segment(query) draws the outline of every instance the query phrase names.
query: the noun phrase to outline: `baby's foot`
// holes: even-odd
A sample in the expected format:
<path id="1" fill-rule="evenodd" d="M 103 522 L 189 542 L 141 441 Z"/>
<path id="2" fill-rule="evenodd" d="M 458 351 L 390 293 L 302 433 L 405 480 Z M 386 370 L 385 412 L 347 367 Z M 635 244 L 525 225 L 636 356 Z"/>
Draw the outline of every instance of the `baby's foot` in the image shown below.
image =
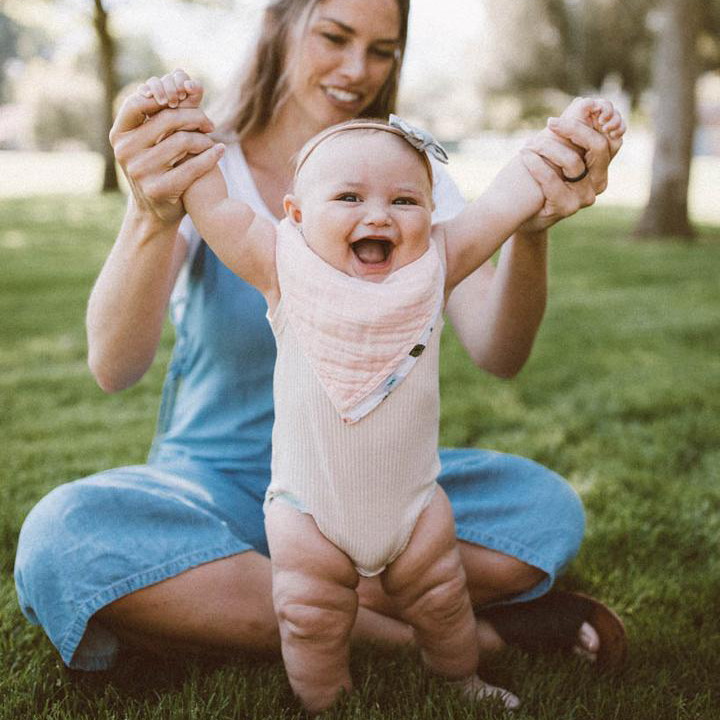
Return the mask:
<path id="1" fill-rule="evenodd" d="M 515 709 L 520 706 L 520 702 L 519 698 L 507 690 L 489 684 L 480 679 L 477 675 L 458 681 L 451 682 L 469 701 L 476 702 L 491 699 L 498 699 L 508 709 Z"/>

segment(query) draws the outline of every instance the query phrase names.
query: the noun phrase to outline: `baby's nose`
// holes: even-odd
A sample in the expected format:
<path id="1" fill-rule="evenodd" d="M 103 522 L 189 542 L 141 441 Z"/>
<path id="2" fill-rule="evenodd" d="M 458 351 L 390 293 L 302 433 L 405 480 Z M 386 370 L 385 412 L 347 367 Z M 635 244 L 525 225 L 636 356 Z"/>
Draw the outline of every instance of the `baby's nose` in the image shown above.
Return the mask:
<path id="1" fill-rule="evenodd" d="M 366 215 L 365 219 L 368 224 L 378 225 L 379 224 L 388 224 L 390 221 L 390 215 L 387 209 L 383 204 L 374 203 L 366 205 Z"/>

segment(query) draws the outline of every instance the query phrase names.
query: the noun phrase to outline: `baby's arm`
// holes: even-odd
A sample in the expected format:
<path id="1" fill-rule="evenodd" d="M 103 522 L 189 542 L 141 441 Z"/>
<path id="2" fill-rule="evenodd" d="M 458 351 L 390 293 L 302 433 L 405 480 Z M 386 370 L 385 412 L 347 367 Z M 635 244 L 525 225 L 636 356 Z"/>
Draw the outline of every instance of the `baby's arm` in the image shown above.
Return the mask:
<path id="1" fill-rule="evenodd" d="M 465 207 L 461 213 L 439 226 L 445 237 L 447 260 L 447 291 L 451 290 L 478 267 L 488 260 L 501 245 L 524 221 L 538 212 L 544 204 L 544 196 L 540 186 L 532 177 L 518 154 L 501 170 L 481 196 Z"/>
<path id="2" fill-rule="evenodd" d="M 258 215 L 243 201 L 228 197 L 226 183 L 218 166 L 197 180 L 184 194 L 182 198 L 185 207 L 199 233 L 225 265 L 235 273 L 260 290 L 267 298 L 269 291 L 275 287 L 275 228 L 269 220 Z"/>
<path id="3" fill-rule="evenodd" d="M 225 181 L 220 168 L 216 165 L 211 171 L 196 180 L 183 194 L 182 199 L 185 209 L 191 217 L 199 233 L 218 256 L 231 270 L 256 287 L 267 296 L 275 286 L 275 229 L 270 221 L 255 214 L 249 205 L 237 199 L 229 198 Z M 173 76 L 165 76 L 162 83 L 146 84 L 137 90 L 146 97 L 153 97 L 160 106 L 178 107 L 185 104 L 198 105 L 202 89 L 197 83 L 187 80 L 179 87 L 170 87 L 175 81 Z M 214 147 L 219 159 L 224 150 L 224 146 L 219 143 Z"/>
<path id="4" fill-rule="evenodd" d="M 450 290 L 493 255 L 503 242 L 514 233 L 521 224 L 540 211 L 545 201 L 540 185 L 534 180 L 525 166 L 521 156 L 517 155 L 499 173 L 485 192 L 477 200 L 470 204 L 456 217 L 440 226 L 445 235 L 448 264 L 448 289 Z M 608 101 L 576 98 L 563 113 L 563 119 L 573 119 L 590 125 L 605 135 L 611 148 L 617 151 L 622 141 L 625 126 L 621 116 Z M 574 151 L 568 151 L 567 165 L 558 168 L 566 180 L 584 177 L 586 166 L 581 155 Z M 552 118 L 549 125 L 552 130 Z"/>

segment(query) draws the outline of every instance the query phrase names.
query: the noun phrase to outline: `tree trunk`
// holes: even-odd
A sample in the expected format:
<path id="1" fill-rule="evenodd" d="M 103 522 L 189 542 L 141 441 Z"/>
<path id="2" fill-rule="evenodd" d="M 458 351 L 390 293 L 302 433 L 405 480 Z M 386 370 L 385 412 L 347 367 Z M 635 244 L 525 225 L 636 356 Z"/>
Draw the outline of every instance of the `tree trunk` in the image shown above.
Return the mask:
<path id="1" fill-rule="evenodd" d="M 694 234 L 688 218 L 688 189 L 694 132 L 696 120 L 695 90 L 699 67 L 696 45 L 699 31 L 699 0 L 664 0 L 662 6 L 662 22 L 655 44 L 653 71 L 655 143 L 650 197 L 643 215 L 635 231 L 636 236 L 679 236 L 689 238 Z"/>
<path id="2" fill-rule="evenodd" d="M 103 117 L 103 154 L 105 166 L 102 192 L 114 191 L 119 189 L 113 150 L 109 142 L 108 137 L 113 121 L 113 102 L 118 89 L 115 73 L 115 66 L 116 48 L 115 41 L 108 30 L 108 17 L 101 0 L 95 0 L 95 10 L 93 22 L 97 34 L 99 49 L 100 75 L 104 90 L 102 119 Z"/>

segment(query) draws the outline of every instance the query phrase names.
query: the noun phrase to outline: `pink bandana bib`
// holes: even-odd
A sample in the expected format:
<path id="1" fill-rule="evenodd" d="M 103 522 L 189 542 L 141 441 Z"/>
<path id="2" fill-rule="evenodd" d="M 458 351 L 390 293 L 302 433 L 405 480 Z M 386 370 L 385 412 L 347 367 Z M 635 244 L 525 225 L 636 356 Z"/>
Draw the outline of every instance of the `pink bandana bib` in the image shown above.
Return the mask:
<path id="1" fill-rule="evenodd" d="M 281 295 L 289 321 L 304 352 L 333 405 L 346 423 L 356 422 L 372 410 L 406 378 L 425 347 L 442 310 L 444 297 L 444 267 L 434 240 L 420 258 L 392 273 L 379 284 L 346 275 L 325 262 L 308 247 L 299 231 L 287 218 L 278 225 L 276 262 Z"/>

